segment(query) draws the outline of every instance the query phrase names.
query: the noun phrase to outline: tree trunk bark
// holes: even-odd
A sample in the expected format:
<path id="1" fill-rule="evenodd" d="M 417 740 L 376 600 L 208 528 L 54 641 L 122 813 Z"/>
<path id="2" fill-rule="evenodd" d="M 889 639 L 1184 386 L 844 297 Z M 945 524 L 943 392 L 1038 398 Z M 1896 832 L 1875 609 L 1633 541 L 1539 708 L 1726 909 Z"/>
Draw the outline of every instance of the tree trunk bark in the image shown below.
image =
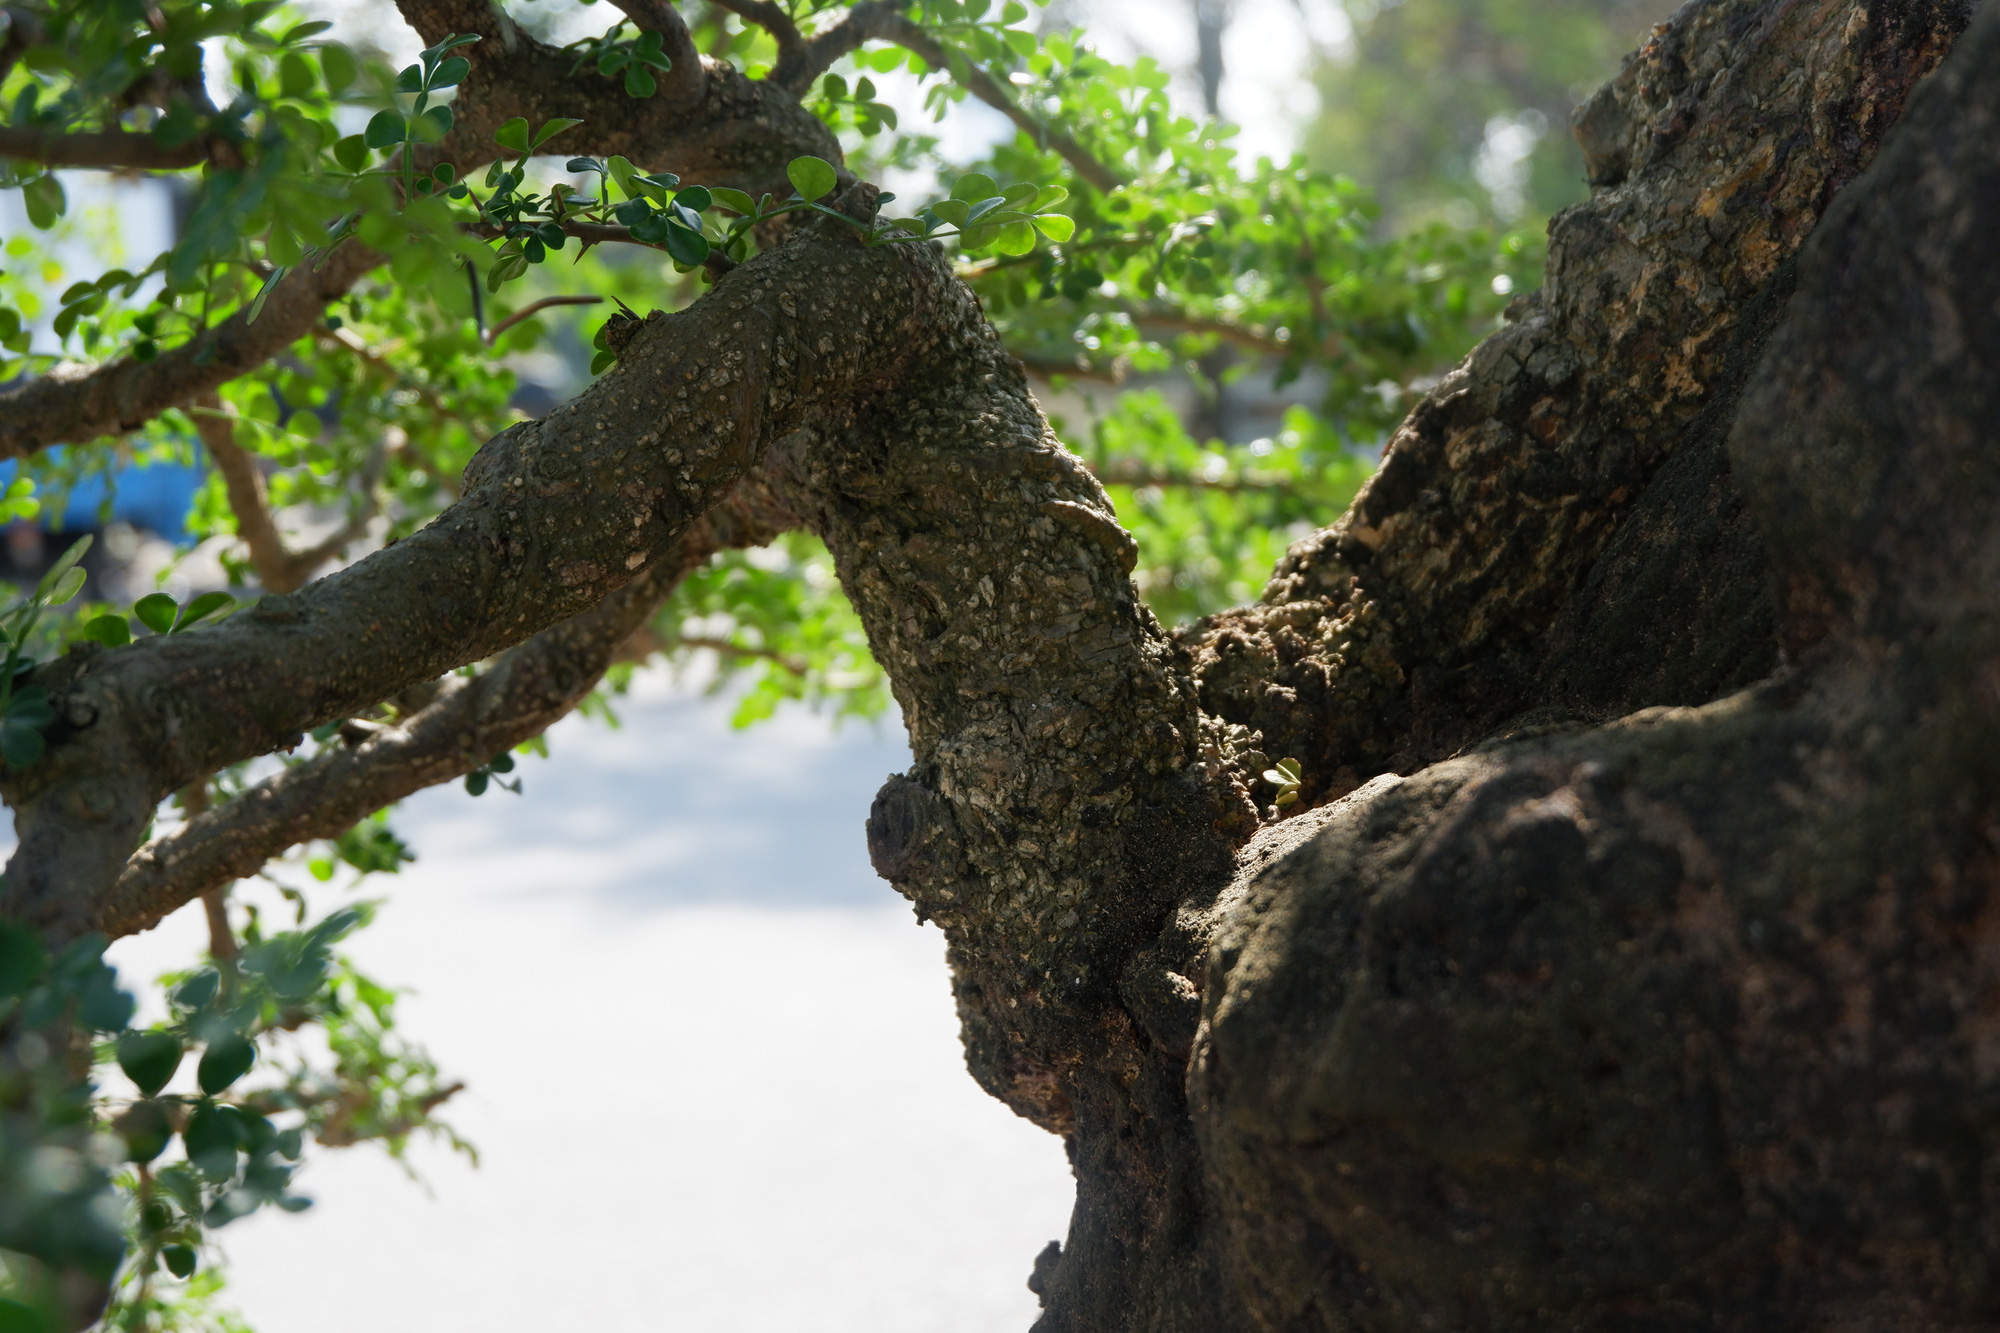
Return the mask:
<path id="1" fill-rule="evenodd" d="M 1867 170 L 1826 212 L 1794 266 L 1784 245 L 1863 164 L 1908 87 L 1950 39 L 1955 13 L 1891 8 L 1715 7 L 1674 20 L 1729 47 L 1704 57 L 1725 71 L 1667 124 L 1686 137 L 1655 169 L 1681 166 L 1732 81 L 1768 108 L 1788 84 L 1760 75 L 1756 32 L 1784 33 L 1829 139 L 1777 131 L 1745 156 L 1698 155 L 1694 167 L 1739 185 L 1762 163 L 1819 155 L 1818 186 L 1763 214 L 1727 196 L 1651 222 L 1671 252 L 1693 219 L 1752 215 L 1743 264 L 1664 271 L 1630 257 L 1631 225 L 1605 237 L 1589 270 L 1578 238 L 1639 176 L 1562 220 L 1543 310 L 1491 341 L 1404 429 L 1395 458 L 1341 526 L 1295 553 L 1258 616 L 1306 620 L 1284 597 L 1333 575 L 1379 596 L 1379 635 L 1403 655 L 1403 707 L 1359 732 L 1393 770 L 1296 820 L 1289 852 L 1246 866 L 1222 901 L 1189 1081 L 1220 1299 L 1187 1327 L 1288 1329 L 1974 1329 L 2000 1319 L 2000 1224 L 1986 1192 L 1999 1143 L 1995 839 L 2000 825 L 2000 621 L 2000 452 L 2000 14 L 1985 12 Z M 1543 436 L 1548 376 L 1524 393 L 1513 387 L 1563 327 L 1602 330 L 1601 358 L 1563 373 L 1614 390 Z M 1665 702 L 1596 727 L 1531 725 Z M 1658 299 L 1669 312 L 1649 335 L 1632 305 Z M 1407 761 L 1497 732 L 1429 767 Z M 1555 457 L 1507 432 L 1510 411 Z M 1830 77 L 1851 77 L 1848 96 L 1823 101 Z M 1053 1309 L 1049 1327 L 1093 1327 Z M 1749 690 L 1713 696 L 1776 664 Z"/>
<path id="2" fill-rule="evenodd" d="M 1736 480 L 1802 413 L 1741 402 L 1759 362 L 1767 387 L 1797 343 L 1828 332 L 1793 310 L 1799 248 L 1965 25 L 1959 4 L 1707 2 L 1678 13 L 1579 117 L 1597 195 L 1553 224 L 1549 283 L 1412 413 L 1351 513 L 1289 553 L 1260 604 L 1192 627 L 1166 655 L 1098 560 L 1064 600 L 1025 515 L 1060 493 L 1031 468 L 951 452 L 992 434 L 993 404 L 919 408 L 911 420 L 982 423 L 941 441 L 834 448 L 855 474 L 814 473 L 807 489 L 855 501 L 819 518 L 909 715 L 918 766 L 882 790 L 869 826 L 877 867 L 947 930 L 971 1069 L 994 1094 L 1067 1138 L 1080 1192 L 1068 1242 L 1035 1265 L 1045 1333 L 1227 1329 L 1941 1327 L 1984 1317 L 1986 1244 L 1970 1234 L 1984 1143 L 1971 1055 L 1923 1038 L 1923 1022 L 1972 1021 L 1992 994 L 1976 950 L 1945 943 L 1973 929 L 1978 897 L 1956 881 L 1979 845 L 1984 792 L 1964 771 L 1939 776 L 1968 821 L 1937 828 L 1893 774 L 1971 723 L 1968 703 L 1934 719 L 1853 665 L 1803 671 L 1799 605 L 1830 600 L 1819 582 L 1772 603 L 1771 501 Z M 1258 771 L 1279 756 L 1304 762 L 1308 811 L 1260 825 Z M 1808 475 L 1820 510 L 1874 483 L 1790 451 L 1775 470 Z M 1040 647 L 1091 626 L 1119 671 Z M 1837 563 L 1823 551 L 1805 567 L 1842 589 Z M 919 468 L 884 491 L 885 456 Z M 1901 207 L 1875 185 L 1854 206 Z"/>

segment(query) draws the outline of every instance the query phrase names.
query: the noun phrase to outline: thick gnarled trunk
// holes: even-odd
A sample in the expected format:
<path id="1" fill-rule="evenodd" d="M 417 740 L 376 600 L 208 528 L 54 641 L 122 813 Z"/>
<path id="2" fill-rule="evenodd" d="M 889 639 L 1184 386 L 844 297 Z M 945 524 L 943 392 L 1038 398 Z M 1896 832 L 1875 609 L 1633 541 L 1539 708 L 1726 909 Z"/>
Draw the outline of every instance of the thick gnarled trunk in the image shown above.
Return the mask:
<path id="1" fill-rule="evenodd" d="M 1313 811 L 1303 847 L 1240 884 L 1213 949 L 1191 1088 L 1229 1292 L 1242 1326 L 1275 1329 L 1973 1329 L 2000 1319 L 1990 1167 L 1996 1153 L 1996 827 L 2000 827 L 2000 716 L 1991 684 L 2000 641 L 1995 615 L 2000 259 L 2000 16 L 1989 13 L 1912 105 L 1872 169 L 1832 206 L 1798 261 L 1797 287 L 1732 415 L 1727 460 L 1779 592 L 1772 619 L 1788 664 L 1762 685 L 1700 707 L 1648 709 L 1601 728 L 1493 743 Z M 1690 545 L 1703 527 L 1660 521 L 1640 540 Z M 1603 582 L 1584 581 L 1584 598 L 1618 611 Z M 1883 27 L 1857 10 L 1845 33 Z"/>

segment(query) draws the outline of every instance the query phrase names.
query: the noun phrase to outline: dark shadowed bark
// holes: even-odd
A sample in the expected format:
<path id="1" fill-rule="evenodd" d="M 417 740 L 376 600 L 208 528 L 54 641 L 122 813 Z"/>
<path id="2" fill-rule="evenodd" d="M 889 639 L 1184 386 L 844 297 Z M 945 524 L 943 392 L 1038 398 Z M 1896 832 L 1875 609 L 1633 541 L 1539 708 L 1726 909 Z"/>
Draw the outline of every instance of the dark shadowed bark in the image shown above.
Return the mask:
<path id="1" fill-rule="evenodd" d="M 2000 1148 L 1996 838 L 2000 823 L 2000 597 L 2000 397 L 2000 14 L 1987 10 L 1936 79 L 1919 90 L 1874 166 L 1833 205 L 1799 258 L 1797 288 L 1734 417 L 1728 457 L 1778 588 L 1775 623 L 1790 665 L 1756 688 L 1697 708 L 1650 709 L 1596 730 L 1491 745 L 1312 812 L 1306 845 L 1241 886 L 1214 952 L 1192 1087 L 1233 1290 L 1250 1327 L 1277 1329 L 1980 1329 L 2000 1318 L 1990 1166 Z"/>

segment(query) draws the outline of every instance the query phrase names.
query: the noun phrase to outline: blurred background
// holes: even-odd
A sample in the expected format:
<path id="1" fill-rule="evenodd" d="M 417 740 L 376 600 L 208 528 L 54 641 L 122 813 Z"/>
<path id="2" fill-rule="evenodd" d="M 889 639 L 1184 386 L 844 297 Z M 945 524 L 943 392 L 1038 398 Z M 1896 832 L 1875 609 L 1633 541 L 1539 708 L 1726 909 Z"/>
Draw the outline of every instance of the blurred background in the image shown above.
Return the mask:
<path id="1" fill-rule="evenodd" d="M 637 674 L 615 708 L 621 724 L 572 716 L 519 771 L 524 790 L 473 797 L 455 783 L 406 802 L 394 825 L 418 860 L 361 890 L 387 904 L 350 950 L 368 973 L 409 989 L 398 1018 L 463 1085 L 448 1117 L 479 1157 L 424 1140 L 399 1164 L 373 1152 L 321 1153 L 300 1183 L 317 1205 L 298 1217 L 264 1211 L 222 1234 L 233 1265 L 227 1301 L 266 1333 L 475 1327 L 821 1331 L 1021 1330 L 1035 1317 L 1025 1279 L 1036 1251 L 1065 1232 L 1072 1190 L 1061 1146 L 980 1093 L 963 1071 L 940 940 L 868 868 L 861 827 L 874 790 L 909 758 L 881 695 L 847 719 L 748 692 L 699 651 Z M 1045 32 L 1078 27 L 1109 58 L 1157 60 L 1181 109 L 1238 125 L 1237 151 L 1344 173 L 1379 193 L 1383 232 L 1429 226 L 1537 233 L 1552 213 L 1586 195 L 1566 117 L 1665 9 L 1621 0 L 1051 0 L 1038 19 Z M 78 534 L 95 533 L 91 596 L 121 603 L 161 586 L 176 596 L 231 583 L 230 539 L 189 536 L 208 470 L 197 445 L 135 446 L 87 475 L 44 459 L 40 508 L 7 524 L 0 579 L 31 582 Z M 70 216 L 23 280 L 49 292 L 164 249 L 185 218 L 173 186 L 69 171 Z M 1268 452 L 1290 409 L 1320 392 L 1309 376 L 1286 385 L 1252 353 L 1226 345 L 1117 385 L 1154 390 L 1196 440 Z M 506 407 L 539 415 L 589 383 L 591 313 L 506 359 Z M 1012 131 L 999 114 L 967 101 L 918 153 L 880 167 L 892 189 L 923 192 L 948 165 L 975 162 Z M 320 0 L 303 6 L 402 63 L 420 44 L 379 0 Z M 185 965 L 205 944 L 198 911 L 111 951 L 132 980 Z M 563 42 L 608 26 L 607 7 L 534 0 L 511 9 L 541 35 Z M 1037 384 L 1051 413 L 1073 426 L 1102 411 L 1106 388 L 1046 377 Z M 340 527 L 346 512 L 304 496 L 283 514 L 303 542 Z M 909 131 L 928 122 L 916 80 L 903 73 L 878 80 Z M 14 193 L 0 195 L 0 237 L 15 262 L 30 231 Z M 264 911 L 288 910 L 266 884 L 241 891 Z"/>

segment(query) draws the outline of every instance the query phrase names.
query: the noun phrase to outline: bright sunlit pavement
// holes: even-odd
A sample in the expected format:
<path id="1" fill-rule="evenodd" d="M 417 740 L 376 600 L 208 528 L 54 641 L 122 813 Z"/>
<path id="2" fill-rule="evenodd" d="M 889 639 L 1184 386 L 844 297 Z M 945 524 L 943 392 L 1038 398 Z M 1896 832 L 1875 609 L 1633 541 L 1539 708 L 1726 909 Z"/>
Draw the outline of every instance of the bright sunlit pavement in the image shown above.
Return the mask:
<path id="1" fill-rule="evenodd" d="M 442 786 L 407 801 L 393 823 L 421 859 L 361 890 L 388 903 L 347 949 L 376 979 L 415 990 L 399 1007 L 399 1026 L 467 1085 L 445 1115 L 480 1151 L 479 1168 L 428 1141 L 411 1149 L 417 1184 L 375 1147 L 314 1152 L 298 1184 L 317 1206 L 295 1217 L 267 1210 L 216 1233 L 232 1270 L 227 1298 L 260 1333 L 438 1333 L 443 1330 L 591 1329 L 593 1333 L 1022 1333 L 1037 1314 L 1025 1281 L 1038 1249 L 1065 1232 L 1073 1189 L 1060 1143 L 982 1094 L 964 1069 L 940 937 L 869 869 L 863 826 L 873 792 L 908 760 L 899 720 L 834 727 L 795 708 L 748 732 L 731 732 L 724 700 L 704 700 L 655 673 L 640 676 L 617 730 L 572 716 L 550 732 L 551 758 L 522 760 L 523 795 Z M 204 945 L 198 906 L 110 951 L 129 985 L 188 962 Z M 322 913 L 348 897 L 321 886 L 311 902 Z"/>

